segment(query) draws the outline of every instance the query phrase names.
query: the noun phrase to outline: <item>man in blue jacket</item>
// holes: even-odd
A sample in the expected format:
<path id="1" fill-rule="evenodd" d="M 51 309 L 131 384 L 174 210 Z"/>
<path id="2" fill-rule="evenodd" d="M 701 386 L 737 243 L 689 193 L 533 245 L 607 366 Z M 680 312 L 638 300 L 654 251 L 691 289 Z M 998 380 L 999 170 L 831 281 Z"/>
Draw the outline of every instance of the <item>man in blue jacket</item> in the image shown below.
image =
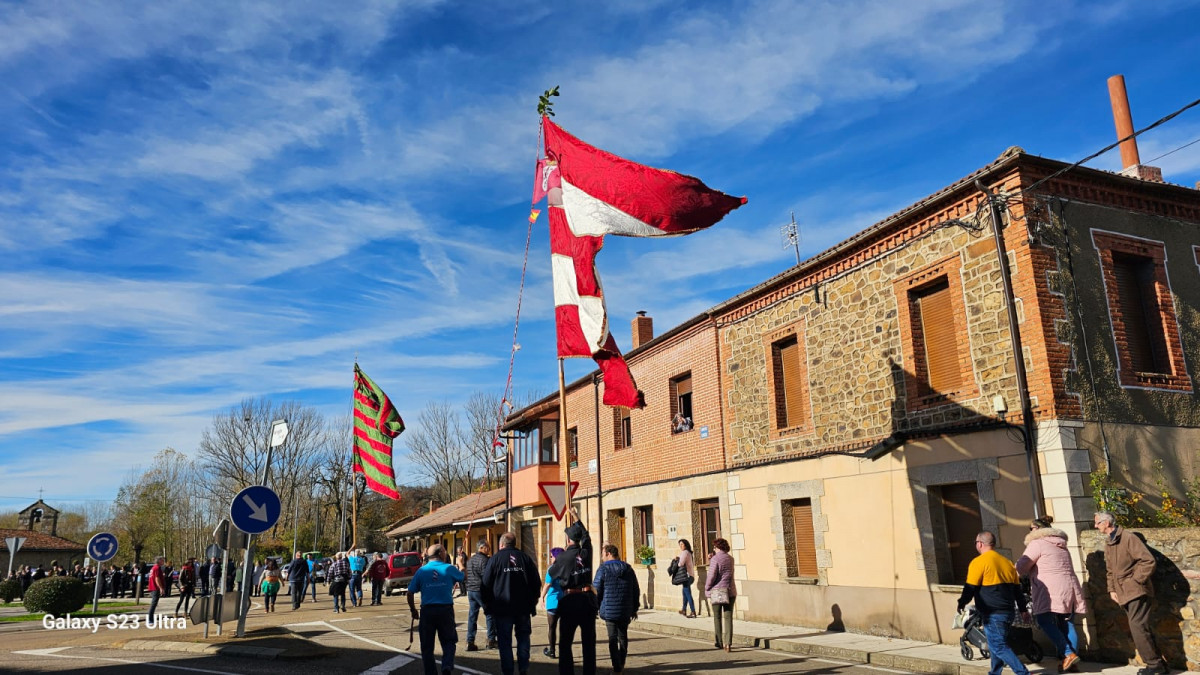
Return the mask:
<path id="1" fill-rule="evenodd" d="M 464 574 L 454 566 L 446 562 L 446 554 L 442 545 L 434 544 L 427 549 L 425 557 L 426 562 L 414 575 L 408 586 L 407 596 L 412 618 L 420 621 L 418 626 L 423 667 L 425 675 L 437 675 L 434 653 L 434 641 L 435 635 L 440 643 L 443 655 L 441 665 L 443 675 L 448 675 L 453 672 L 457 638 L 452 593 L 455 584 L 464 580 Z M 421 612 L 417 611 L 414 598 L 415 594 L 421 594 Z"/>
<path id="2" fill-rule="evenodd" d="M 349 558 L 349 562 L 351 573 L 351 578 L 349 587 L 350 591 L 350 599 L 355 608 L 363 603 L 363 598 L 362 580 L 367 567 L 367 560 L 362 549 L 358 549 L 351 552 Z"/>
<path id="3" fill-rule="evenodd" d="M 500 550 L 488 560 L 482 575 L 481 594 L 485 610 L 494 620 L 500 654 L 501 672 L 505 675 L 514 675 L 512 644 L 515 629 L 517 644 L 517 665 L 522 675 L 528 673 L 530 658 L 531 617 L 536 613 L 536 607 L 540 597 L 541 581 L 536 562 L 516 547 L 516 534 L 507 531 L 500 539 Z"/>
<path id="4" fill-rule="evenodd" d="M 602 549 L 603 561 L 592 584 L 599 602 L 599 616 L 606 622 L 613 673 L 623 673 L 628 649 L 628 627 L 632 619 L 637 617 L 639 606 L 640 586 L 633 568 L 619 558 L 619 551 L 615 545 L 607 544 Z"/>

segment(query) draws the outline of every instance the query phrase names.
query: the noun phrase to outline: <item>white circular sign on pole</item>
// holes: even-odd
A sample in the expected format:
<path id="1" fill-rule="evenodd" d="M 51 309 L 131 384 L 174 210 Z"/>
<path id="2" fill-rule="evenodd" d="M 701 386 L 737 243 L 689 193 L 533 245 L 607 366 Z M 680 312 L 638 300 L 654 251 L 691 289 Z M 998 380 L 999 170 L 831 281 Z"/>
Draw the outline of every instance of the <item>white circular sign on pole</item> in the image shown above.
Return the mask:
<path id="1" fill-rule="evenodd" d="M 286 420 L 277 420 L 272 423 L 271 440 L 271 448 L 278 447 L 283 444 L 289 432 L 289 429 Z"/>

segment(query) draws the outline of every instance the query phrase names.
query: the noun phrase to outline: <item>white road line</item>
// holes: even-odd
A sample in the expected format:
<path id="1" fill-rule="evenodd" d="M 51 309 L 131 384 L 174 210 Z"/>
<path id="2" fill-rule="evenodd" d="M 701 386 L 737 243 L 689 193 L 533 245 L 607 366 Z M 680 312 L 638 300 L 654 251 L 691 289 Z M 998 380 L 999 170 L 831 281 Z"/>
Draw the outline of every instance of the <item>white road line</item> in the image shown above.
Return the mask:
<path id="1" fill-rule="evenodd" d="M 387 675 L 394 670 L 402 667 L 416 660 L 416 658 L 407 654 L 400 654 L 392 658 L 361 673 L 361 675 Z"/>
<path id="2" fill-rule="evenodd" d="M 363 637 L 326 622 L 316 622 L 326 626 L 335 631 L 383 649 L 397 652 L 401 654 L 410 656 L 414 660 L 420 658 L 420 655 Z M 456 665 L 455 669 L 474 675 L 488 675 L 487 673 L 469 668 L 461 665 Z"/>
<path id="3" fill-rule="evenodd" d="M 351 618 L 333 619 L 329 622 L 344 622 L 349 621 L 362 620 L 362 617 L 356 617 L 355 618 Z"/>
<path id="4" fill-rule="evenodd" d="M 39 656 L 116 663 L 139 665 L 167 669 L 203 673 L 208 673 L 216 675 L 239 675 L 229 672 L 163 664 L 154 662 L 91 656 L 77 656 L 56 653 L 66 648 L 53 648 L 45 649 L 17 651 L 11 653 Z"/>
<path id="5" fill-rule="evenodd" d="M 814 657 L 809 660 L 814 661 L 845 666 L 850 665 L 866 665 L 864 664 L 858 664 L 850 662 L 838 660 L 834 660 L 825 658 L 818 657 Z"/>

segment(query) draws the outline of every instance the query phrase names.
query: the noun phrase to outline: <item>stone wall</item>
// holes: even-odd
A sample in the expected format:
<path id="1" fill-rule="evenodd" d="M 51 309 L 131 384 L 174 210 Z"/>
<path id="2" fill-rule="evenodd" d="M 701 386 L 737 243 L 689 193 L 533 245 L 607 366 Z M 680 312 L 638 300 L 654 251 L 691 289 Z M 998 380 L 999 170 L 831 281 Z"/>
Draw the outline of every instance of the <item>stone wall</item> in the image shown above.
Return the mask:
<path id="1" fill-rule="evenodd" d="M 743 317 L 734 312 L 719 319 L 726 395 L 726 427 L 732 466 L 824 451 L 863 448 L 898 431 L 913 432 L 993 418 L 992 397 L 1002 395 L 1011 409 L 1019 409 L 998 261 L 990 231 L 972 232 L 952 227 L 935 231 L 850 272 L 835 281 L 812 287 L 799 286 L 777 301 Z M 948 278 L 961 331 L 962 386 L 954 391 L 916 397 L 913 322 L 907 311 L 909 290 L 939 276 Z M 771 418 L 775 397 L 770 380 L 770 342 L 793 326 L 802 325 L 807 359 L 802 365 L 808 385 L 808 423 L 779 433 Z"/>
<path id="2" fill-rule="evenodd" d="M 1200 566 L 1200 528 L 1172 528 L 1168 529 L 1142 529 L 1132 533 L 1142 535 L 1157 561 L 1157 569 L 1152 579 L 1155 595 L 1151 624 L 1160 649 L 1172 667 L 1200 671 L 1200 621 L 1196 618 L 1200 609 L 1200 580 L 1189 580 L 1184 573 L 1194 573 Z M 1089 604 L 1090 614 L 1086 623 L 1084 652 L 1092 659 L 1115 662 L 1125 662 L 1134 659 L 1135 650 L 1129 631 L 1125 611 L 1108 597 L 1103 537 L 1097 530 L 1086 530 L 1080 537 L 1086 571 L 1084 589 Z"/>

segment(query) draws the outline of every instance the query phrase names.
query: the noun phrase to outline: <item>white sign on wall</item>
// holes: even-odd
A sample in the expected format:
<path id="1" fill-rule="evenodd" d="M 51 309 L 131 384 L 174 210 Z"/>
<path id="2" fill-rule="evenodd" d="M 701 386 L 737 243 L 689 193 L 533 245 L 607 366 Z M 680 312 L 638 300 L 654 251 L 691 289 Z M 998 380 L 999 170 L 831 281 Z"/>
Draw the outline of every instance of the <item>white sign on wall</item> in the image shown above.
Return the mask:
<path id="1" fill-rule="evenodd" d="M 589 460 L 588 467 L 590 474 L 596 474 L 598 470 L 598 463 L 596 459 L 591 459 L 593 460 Z"/>
<path id="2" fill-rule="evenodd" d="M 668 538 L 674 540 L 678 538 L 677 533 L 677 529 L 676 525 L 669 525 L 667 530 Z"/>

